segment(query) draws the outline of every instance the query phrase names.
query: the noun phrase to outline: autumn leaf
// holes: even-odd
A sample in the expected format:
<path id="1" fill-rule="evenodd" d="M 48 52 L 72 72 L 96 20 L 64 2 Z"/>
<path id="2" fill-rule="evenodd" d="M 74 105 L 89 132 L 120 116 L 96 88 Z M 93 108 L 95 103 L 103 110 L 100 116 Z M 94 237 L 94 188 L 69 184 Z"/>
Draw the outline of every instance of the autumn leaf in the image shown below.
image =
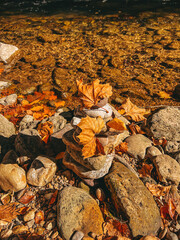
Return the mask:
<path id="1" fill-rule="evenodd" d="M 43 105 L 39 105 L 41 106 L 35 106 L 30 109 L 31 111 L 36 112 L 43 110 Z"/>
<path id="2" fill-rule="evenodd" d="M 162 98 L 166 99 L 171 98 L 171 95 L 167 93 L 164 91 L 160 91 L 156 94 L 161 98 Z"/>
<path id="3" fill-rule="evenodd" d="M 146 186 L 148 189 L 152 194 L 152 195 L 157 197 L 164 196 L 168 195 L 170 190 L 171 186 L 163 186 L 159 184 L 151 184 L 147 182 L 146 181 Z"/>
<path id="4" fill-rule="evenodd" d="M 19 215 L 19 210 L 17 208 L 17 203 L 13 203 L 15 202 L 5 205 L 1 205 L 0 208 L 0 220 L 1 220 L 5 221 L 10 222 L 14 219 Z"/>
<path id="5" fill-rule="evenodd" d="M 41 209 L 40 211 L 36 212 L 35 217 L 35 223 L 38 224 L 42 221 L 44 221 L 44 213 Z"/>
<path id="6" fill-rule="evenodd" d="M 62 159 L 64 156 L 65 152 L 61 152 L 57 154 L 55 158 L 57 160 Z"/>
<path id="7" fill-rule="evenodd" d="M 102 118 L 100 117 L 96 118 L 92 118 L 88 116 L 86 118 L 82 118 L 80 123 L 77 126 L 82 130 L 80 134 L 77 135 L 77 131 L 80 129 L 76 129 L 76 130 L 74 133 L 74 138 L 79 144 L 83 145 L 82 152 L 82 154 L 85 158 L 90 157 L 94 155 L 96 151 L 96 134 L 99 134 L 105 125 L 105 124 Z"/>
<path id="8" fill-rule="evenodd" d="M 151 172 L 153 168 L 154 167 L 150 164 L 143 163 L 142 166 L 142 168 L 138 170 L 139 175 L 141 178 L 144 177 L 150 177 L 151 176 Z"/>
<path id="9" fill-rule="evenodd" d="M 117 146 L 115 148 L 116 154 L 117 152 L 120 156 L 122 153 L 126 153 L 128 150 L 128 143 L 127 142 L 123 142 L 121 143 Z"/>
<path id="10" fill-rule="evenodd" d="M 81 80 L 75 82 L 77 83 L 78 91 L 80 97 L 83 103 L 83 105 L 84 107 L 89 109 L 93 107 L 94 106 L 98 106 L 98 102 L 102 99 L 110 97 L 112 94 L 112 87 L 108 84 L 100 84 L 98 79 L 89 84 L 83 84 L 83 81 Z"/>
<path id="11" fill-rule="evenodd" d="M 58 194 L 58 190 L 56 190 L 53 194 L 49 202 L 49 206 L 50 205 L 54 204 L 57 198 Z"/>
<path id="12" fill-rule="evenodd" d="M 49 137 L 53 132 L 53 123 L 49 121 L 48 121 L 44 123 L 41 123 L 39 124 L 37 129 L 39 133 L 42 138 L 42 139 L 46 144 L 48 141 Z"/>
<path id="13" fill-rule="evenodd" d="M 54 102 L 54 104 L 56 108 L 63 107 L 65 105 L 65 101 L 57 101 L 59 102 Z"/>
<path id="14" fill-rule="evenodd" d="M 139 126 L 133 122 L 134 123 L 129 124 L 128 126 L 132 134 L 132 135 L 139 134 L 145 134 L 145 132 L 141 130 L 140 126 Z"/>
<path id="15" fill-rule="evenodd" d="M 30 191 L 29 191 L 25 192 L 25 193 L 18 201 L 23 204 L 27 204 L 31 202 L 35 197 L 34 193 Z"/>
<path id="16" fill-rule="evenodd" d="M 150 110 L 143 109 L 138 107 L 131 102 L 129 98 L 124 101 L 124 102 L 121 106 L 119 111 L 118 111 L 119 113 L 136 122 L 142 121 L 146 119 L 144 116 L 145 115 L 149 114 L 150 112 Z"/>
<path id="17" fill-rule="evenodd" d="M 158 145 L 162 145 L 164 148 L 167 144 L 167 141 L 164 136 L 162 139 L 155 139 L 153 136 L 152 138 L 153 143 L 156 147 Z"/>
<path id="18" fill-rule="evenodd" d="M 113 128 L 114 129 L 122 132 L 127 129 L 125 123 L 119 119 L 118 118 L 114 118 L 114 119 L 108 122 L 107 125 L 109 128 Z"/>
<path id="19" fill-rule="evenodd" d="M 0 68 L 0 75 L 3 73 L 4 69 Z"/>
<path id="20" fill-rule="evenodd" d="M 174 204 L 172 199 L 170 197 L 167 204 L 166 202 L 160 209 L 160 213 L 163 220 L 164 219 L 169 220 L 174 218 L 176 210 L 176 208 Z"/>

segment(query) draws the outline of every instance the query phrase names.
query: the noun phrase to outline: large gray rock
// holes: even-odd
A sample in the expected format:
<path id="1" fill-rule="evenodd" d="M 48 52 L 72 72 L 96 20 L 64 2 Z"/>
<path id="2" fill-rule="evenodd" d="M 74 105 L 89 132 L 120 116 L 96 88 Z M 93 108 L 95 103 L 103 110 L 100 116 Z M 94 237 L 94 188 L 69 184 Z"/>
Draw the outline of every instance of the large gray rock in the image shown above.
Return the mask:
<path id="1" fill-rule="evenodd" d="M 19 132 L 23 131 L 23 130 L 31 128 L 31 129 L 36 128 L 38 123 L 39 123 L 39 120 L 35 120 L 33 116 L 29 115 L 25 115 L 23 119 L 21 121 L 19 125 Z"/>
<path id="2" fill-rule="evenodd" d="M 15 129 L 14 124 L 8 121 L 4 116 L 0 114 L 0 136 L 2 136 L 8 138 L 13 135 L 15 135 Z"/>
<path id="3" fill-rule="evenodd" d="M 102 224 L 104 221 L 102 214 L 99 207 L 97 203 L 87 192 L 82 189 L 74 187 L 66 187 L 59 193 L 57 207 L 57 224 L 60 232 L 64 240 L 69 240 L 76 231 L 82 231 L 87 238 L 88 233 L 92 232 L 96 234 L 102 234 Z"/>
<path id="4" fill-rule="evenodd" d="M 52 122 L 53 126 L 53 133 L 55 133 L 59 131 L 64 128 L 67 122 L 67 121 L 64 117 L 57 113 L 56 112 L 53 116 L 49 117 L 48 121 Z"/>
<path id="5" fill-rule="evenodd" d="M 146 154 L 146 150 L 147 148 L 152 146 L 152 141 L 148 139 L 148 138 L 141 134 L 135 134 L 137 135 L 132 135 L 124 140 L 128 143 L 128 148 L 127 153 L 131 155 L 133 157 L 137 158 L 144 159 Z"/>
<path id="6" fill-rule="evenodd" d="M 46 157 L 40 156 L 38 156 L 32 163 L 27 173 L 27 180 L 28 184 L 30 184 L 34 186 L 44 186 L 51 181 L 54 176 L 57 169 L 56 163 L 51 159 Z"/>
<path id="7" fill-rule="evenodd" d="M 175 107 L 166 107 L 168 108 L 161 109 L 157 112 L 152 115 L 152 116 L 148 118 L 147 123 L 148 128 L 150 128 L 150 134 L 154 136 L 156 138 L 160 139 L 165 136 L 166 140 L 175 142 L 176 141 L 180 141 L 180 109 Z"/>
<path id="8" fill-rule="evenodd" d="M 151 194 L 144 185 L 139 178 L 128 169 L 123 164 L 115 162 L 112 166 L 110 173 L 105 176 L 105 182 L 108 189 L 110 190 L 112 199 L 116 208 L 117 212 L 119 215 L 123 212 L 127 217 L 129 221 L 129 225 L 131 229 L 133 237 L 140 235 L 145 236 L 150 234 L 155 235 L 161 225 L 161 219 L 160 215 L 159 210 Z"/>
<path id="9" fill-rule="evenodd" d="M 68 152 L 65 152 L 65 154 L 63 158 L 63 164 L 68 168 L 75 172 L 79 177 L 84 178 L 93 179 L 97 179 L 102 177 L 108 173 L 110 166 L 111 168 L 112 161 L 114 157 L 114 155 L 108 155 L 107 154 L 106 159 L 102 168 L 98 170 L 91 170 L 82 165 L 78 162 L 77 162 L 72 158 Z"/>
<path id="10" fill-rule="evenodd" d="M 178 185 L 180 181 L 180 165 L 176 160 L 172 158 L 168 155 L 164 154 L 160 155 L 159 155 L 153 158 L 153 162 L 156 168 L 159 180 L 163 182 L 165 182 L 168 180 L 169 180 L 176 183 Z"/>
<path id="11" fill-rule="evenodd" d="M 0 99 L 0 104 L 4 105 L 5 106 L 14 105 L 12 104 L 16 103 L 17 99 L 17 94 L 12 94 L 10 95 L 9 95 Z"/>
<path id="12" fill-rule="evenodd" d="M 0 90 L 6 88 L 10 85 L 10 83 L 5 81 L 0 81 Z"/>
<path id="13" fill-rule="evenodd" d="M 26 174 L 23 168 L 19 167 L 17 164 L 1 163 L 0 166 L 0 188 L 5 191 L 11 190 L 16 192 L 21 190 L 25 188 L 27 183 L 26 180 Z"/>

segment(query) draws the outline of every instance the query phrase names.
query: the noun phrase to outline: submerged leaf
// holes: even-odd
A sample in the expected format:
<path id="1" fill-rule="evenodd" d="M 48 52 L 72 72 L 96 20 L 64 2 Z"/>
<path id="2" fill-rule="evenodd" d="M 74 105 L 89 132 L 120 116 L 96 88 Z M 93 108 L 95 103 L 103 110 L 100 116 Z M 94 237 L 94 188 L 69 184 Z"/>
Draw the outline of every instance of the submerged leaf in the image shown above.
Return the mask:
<path id="1" fill-rule="evenodd" d="M 100 84 L 98 79 L 89 84 L 83 84 L 83 81 L 81 80 L 75 82 L 77 83 L 78 91 L 79 94 L 83 103 L 83 106 L 88 109 L 93 107 L 94 106 L 98 106 L 98 102 L 102 99 L 110 97 L 112 94 L 112 87 L 108 84 Z"/>

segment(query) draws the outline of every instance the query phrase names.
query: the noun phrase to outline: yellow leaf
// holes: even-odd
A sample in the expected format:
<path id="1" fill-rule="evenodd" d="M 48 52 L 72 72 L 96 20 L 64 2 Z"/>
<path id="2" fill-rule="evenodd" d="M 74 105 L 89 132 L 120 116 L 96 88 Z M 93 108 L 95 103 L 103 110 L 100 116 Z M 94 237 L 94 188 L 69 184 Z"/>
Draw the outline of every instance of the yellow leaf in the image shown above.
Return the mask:
<path id="1" fill-rule="evenodd" d="M 37 112 L 43 110 L 44 107 L 42 106 L 36 106 L 32 108 L 31 107 L 31 111 Z"/>
<path id="2" fill-rule="evenodd" d="M 163 91 L 160 91 L 158 94 L 159 97 L 161 98 L 165 98 L 166 99 L 171 98 L 170 94 L 167 93 Z"/>
<path id="3" fill-rule="evenodd" d="M 126 116 L 132 120 L 138 122 L 138 121 L 142 121 L 146 119 L 144 116 L 145 115 L 149 114 L 150 112 L 150 110 L 148 110 L 141 108 L 138 107 L 131 102 L 129 98 L 128 99 L 127 98 L 121 106 L 120 109 L 123 109 L 125 111 L 124 116 Z"/>
<path id="4" fill-rule="evenodd" d="M 90 108 L 94 106 L 98 106 L 98 102 L 102 99 L 110 97 L 112 94 L 112 87 L 108 84 L 100 84 L 98 79 L 89 84 L 83 84 L 82 80 L 76 81 L 78 89 L 78 92 L 80 96 L 83 103 L 83 106 L 89 109 Z"/>
<path id="5" fill-rule="evenodd" d="M 88 116 L 86 118 L 82 118 L 80 123 L 77 126 L 82 130 L 80 134 L 77 135 L 76 136 L 78 128 L 75 132 L 74 135 L 75 140 L 80 144 L 83 145 L 82 152 L 82 154 L 85 158 L 90 157 L 94 155 L 96 151 L 96 139 L 95 135 L 101 132 L 101 131 L 105 125 L 105 124 L 102 118 L 100 117 L 96 118 L 92 118 Z"/>
<path id="6" fill-rule="evenodd" d="M 54 102 L 56 108 L 61 107 L 63 107 L 65 105 L 65 101 L 57 101 L 59 102 Z"/>
<path id="7" fill-rule="evenodd" d="M 124 122 L 117 118 L 114 118 L 114 119 L 108 122 L 107 125 L 109 127 L 119 131 L 123 131 L 126 130 L 126 126 Z"/>
<path id="8" fill-rule="evenodd" d="M 22 106 L 28 105 L 30 103 L 26 100 L 22 100 L 21 102 Z"/>

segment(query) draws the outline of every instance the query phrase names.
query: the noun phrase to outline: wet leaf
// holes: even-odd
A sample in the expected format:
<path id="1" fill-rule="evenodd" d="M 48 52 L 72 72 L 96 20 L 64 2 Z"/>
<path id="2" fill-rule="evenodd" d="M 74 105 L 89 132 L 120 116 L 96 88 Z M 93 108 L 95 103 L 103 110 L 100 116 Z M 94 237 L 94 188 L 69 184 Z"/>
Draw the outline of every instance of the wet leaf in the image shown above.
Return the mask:
<path id="1" fill-rule="evenodd" d="M 76 135 L 78 129 L 76 130 L 74 134 L 74 138 L 79 144 L 83 145 L 82 152 L 82 154 L 85 158 L 90 157 L 94 155 L 96 151 L 96 139 L 95 135 L 100 133 L 103 128 L 106 125 L 101 117 L 96 118 L 92 118 L 88 116 L 86 118 L 82 118 L 80 123 L 77 126 L 81 129 L 81 133 Z"/>
<path id="2" fill-rule="evenodd" d="M 102 99 L 110 97 L 112 94 L 112 87 L 108 84 L 100 84 L 98 79 L 89 84 L 83 84 L 83 81 L 81 80 L 75 82 L 77 83 L 78 91 L 80 97 L 83 103 L 83 106 L 88 109 L 93 107 L 94 106 L 98 106 L 98 102 Z"/>
<path id="3" fill-rule="evenodd" d="M 56 108 L 63 107 L 65 105 L 65 101 L 57 101 L 59 102 L 54 102 Z"/>
<path id="4" fill-rule="evenodd" d="M 4 69 L 0 68 L 0 75 L 3 73 Z"/>
<path id="5" fill-rule="evenodd" d="M 120 155 L 127 152 L 128 150 L 128 144 L 129 143 L 123 142 L 121 143 L 117 146 L 115 148 L 116 153 L 120 154 Z"/>
<path id="6" fill-rule="evenodd" d="M 145 134 L 145 132 L 141 130 L 140 126 L 136 125 L 138 124 L 132 123 L 128 125 L 129 128 L 132 134 L 132 135 L 139 134 Z"/>
<path id="7" fill-rule="evenodd" d="M 38 224 L 42 221 L 44 221 L 44 212 L 40 210 L 41 211 L 36 212 L 35 217 L 35 223 Z"/>
<path id="8" fill-rule="evenodd" d="M 13 203 L 15 202 L 5 205 L 1 205 L 0 208 L 0 220 L 1 220 L 5 221 L 10 222 L 14 219 L 19 215 L 19 212 L 17 208 L 17 203 Z"/>
<path id="9" fill-rule="evenodd" d="M 114 119 L 108 122 L 107 125 L 109 128 L 113 128 L 114 129 L 122 132 L 127 129 L 125 123 L 119 119 L 118 118 L 114 118 Z"/>
<path id="10" fill-rule="evenodd" d="M 40 106 L 36 106 L 31 108 L 30 110 L 34 112 L 37 112 L 43 110 L 44 107 L 42 105 Z"/>
<path id="11" fill-rule="evenodd" d="M 124 101 L 124 102 L 121 106 L 119 111 L 122 115 L 122 109 L 123 111 L 123 115 L 132 120 L 136 122 L 142 121 L 146 119 L 144 116 L 145 115 L 149 114 L 150 112 L 150 110 L 143 109 L 138 107 L 131 102 L 129 98 Z"/>
<path id="12" fill-rule="evenodd" d="M 154 167 L 150 164 L 143 163 L 142 166 L 142 168 L 138 170 L 139 176 L 142 177 L 150 177 L 151 176 L 151 172 L 153 168 Z"/>
<path id="13" fill-rule="evenodd" d="M 57 199 L 58 194 L 58 190 L 56 190 L 53 194 L 49 202 L 49 206 L 50 205 L 54 204 Z"/>
<path id="14" fill-rule="evenodd" d="M 152 138 L 153 143 L 156 147 L 158 145 L 162 145 L 164 148 L 167 144 L 167 141 L 164 136 L 162 139 L 155 139 L 153 136 Z"/>
<path id="15" fill-rule="evenodd" d="M 156 94 L 161 98 L 167 99 L 171 98 L 171 95 L 165 92 L 165 91 L 161 91 L 158 93 Z"/>
<path id="16" fill-rule="evenodd" d="M 152 194 L 152 195 L 157 197 L 164 196 L 168 195 L 170 190 L 171 186 L 163 186 L 159 184 L 151 184 L 147 182 L 146 181 L 146 186 L 148 189 Z"/>

